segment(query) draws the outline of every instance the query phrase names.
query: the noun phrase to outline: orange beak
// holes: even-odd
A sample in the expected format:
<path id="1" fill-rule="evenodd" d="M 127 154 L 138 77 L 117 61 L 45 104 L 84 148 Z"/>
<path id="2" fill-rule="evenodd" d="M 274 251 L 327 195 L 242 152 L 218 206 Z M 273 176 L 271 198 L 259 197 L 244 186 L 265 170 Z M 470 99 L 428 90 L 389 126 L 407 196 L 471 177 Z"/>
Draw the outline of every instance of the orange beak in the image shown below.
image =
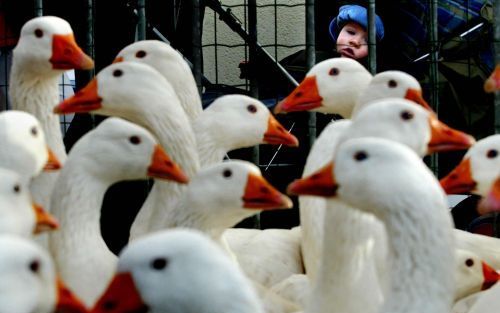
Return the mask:
<path id="1" fill-rule="evenodd" d="M 143 301 L 136 287 L 131 274 L 129 273 L 118 273 L 113 279 L 105 292 L 97 302 L 91 312 L 92 313 L 122 313 L 131 312 L 144 313 L 149 312 L 149 310 Z"/>
<path id="2" fill-rule="evenodd" d="M 72 33 L 65 35 L 53 35 L 52 56 L 50 60 L 54 69 L 68 70 L 73 69 L 87 70 L 94 68 L 94 63 L 92 59 L 84 53 L 81 49 L 77 44 Z"/>
<path id="3" fill-rule="evenodd" d="M 147 171 L 147 175 L 151 177 L 175 181 L 179 183 L 186 184 L 189 180 L 188 178 L 177 164 L 173 162 L 163 149 L 158 145 L 156 145 L 153 154 L 150 166 L 149 166 Z"/>
<path id="4" fill-rule="evenodd" d="M 473 179 L 471 170 L 470 159 L 466 158 L 461 161 L 461 163 L 446 176 L 439 181 L 442 187 L 447 194 L 460 194 L 469 193 L 475 189 L 476 183 Z"/>
<path id="5" fill-rule="evenodd" d="M 55 154 L 49 147 L 47 147 L 48 153 L 48 159 L 43 169 L 45 171 L 52 171 L 59 170 L 62 166 Z"/>
<path id="6" fill-rule="evenodd" d="M 77 92 L 71 97 L 67 98 L 53 109 L 53 112 L 57 114 L 80 113 L 93 111 L 102 108 L 102 98 L 98 94 L 98 88 L 97 79 L 94 78 L 83 88 Z"/>
<path id="7" fill-rule="evenodd" d="M 274 112 L 276 114 L 283 112 L 305 111 L 314 109 L 320 107 L 322 104 L 323 98 L 319 94 L 317 85 L 316 76 L 307 76 L 292 92 L 291 94 L 284 99 L 275 107 Z"/>
<path id="8" fill-rule="evenodd" d="M 496 92 L 496 91 L 500 90 L 500 65 L 497 65 L 492 73 L 485 82 L 484 84 L 484 88 L 485 92 L 490 93 Z"/>
<path id="9" fill-rule="evenodd" d="M 59 224 L 56 218 L 51 215 L 43 209 L 43 207 L 35 203 L 33 203 L 33 208 L 35 212 L 36 220 L 36 224 L 34 232 L 34 234 L 37 234 L 46 231 L 53 230 L 59 228 Z"/>
<path id="10" fill-rule="evenodd" d="M 467 149 L 468 148 L 475 143 L 475 139 L 471 136 L 465 133 L 452 128 L 441 122 L 437 118 L 435 114 L 430 114 L 429 121 L 430 126 L 431 130 L 431 138 L 428 147 L 430 153 L 436 152 Z"/>
<path id="11" fill-rule="evenodd" d="M 492 212 L 499 212 L 500 210 L 500 178 L 497 178 L 492 186 L 492 188 L 489 192 L 480 202 L 478 207 L 478 211 L 480 215 L 483 215 Z"/>
<path id="12" fill-rule="evenodd" d="M 55 313 L 84 313 L 88 312 L 88 311 L 81 301 L 66 287 L 62 281 L 58 278 L 56 281 L 57 287 L 57 302 L 56 306 Z"/>
<path id="13" fill-rule="evenodd" d="M 270 144 L 281 144 L 289 146 L 296 147 L 299 145 L 298 139 L 290 133 L 277 121 L 275 117 L 270 114 L 268 121 L 268 127 L 264 136 L 263 142 Z"/>
<path id="14" fill-rule="evenodd" d="M 481 290 L 485 290 L 490 288 L 491 287 L 497 282 L 500 280 L 500 274 L 499 274 L 491 267 L 486 263 L 482 261 L 482 264 L 484 280 Z"/>
<path id="15" fill-rule="evenodd" d="M 325 166 L 321 169 L 309 176 L 296 180 L 289 185 L 287 189 L 287 193 L 293 195 L 307 195 L 327 197 L 334 197 L 338 188 L 338 185 L 333 174 L 334 164 L 335 163 L 331 162 Z"/>
<path id="16" fill-rule="evenodd" d="M 422 95 L 422 93 L 420 90 L 412 89 L 408 89 L 406 95 L 405 94 L 405 99 L 412 101 L 420 105 L 426 109 L 432 112 L 434 112 L 433 110 L 425 100 Z"/>
<path id="17" fill-rule="evenodd" d="M 243 197 L 243 207 L 250 209 L 259 209 L 266 210 L 282 208 L 291 208 L 293 205 L 292 201 L 285 195 L 281 193 L 266 181 L 261 175 L 249 174 Z"/>

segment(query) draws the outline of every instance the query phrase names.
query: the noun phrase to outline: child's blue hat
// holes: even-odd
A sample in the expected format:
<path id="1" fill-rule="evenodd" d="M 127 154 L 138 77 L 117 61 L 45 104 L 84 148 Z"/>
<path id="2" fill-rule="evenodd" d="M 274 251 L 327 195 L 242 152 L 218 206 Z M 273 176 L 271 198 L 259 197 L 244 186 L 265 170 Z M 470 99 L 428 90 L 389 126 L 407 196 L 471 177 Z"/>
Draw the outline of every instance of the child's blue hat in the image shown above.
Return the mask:
<path id="1" fill-rule="evenodd" d="M 331 21 L 329 27 L 329 33 L 334 42 L 336 42 L 339 33 L 341 29 L 346 23 L 351 21 L 359 24 L 367 29 L 368 20 L 367 11 L 364 7 L 357 5 L 344 5 L 340 7 L 338 16 Z M 376 40 L 381 41 L 384 36 L 384 28 L 383 23 L 380 17 L 377 14 L 375 18 L 376 34 Z"/>

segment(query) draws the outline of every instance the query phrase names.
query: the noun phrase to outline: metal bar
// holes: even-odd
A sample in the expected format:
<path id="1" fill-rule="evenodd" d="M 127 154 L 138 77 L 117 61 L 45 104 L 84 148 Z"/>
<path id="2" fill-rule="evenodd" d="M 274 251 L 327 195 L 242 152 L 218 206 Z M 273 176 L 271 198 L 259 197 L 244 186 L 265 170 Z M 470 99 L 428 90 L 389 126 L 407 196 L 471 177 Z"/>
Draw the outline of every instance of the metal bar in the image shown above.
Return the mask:
<path id="1" fill-rule="evenodd" d="M 200 0 L 192 0 L 193 10 L 192 34 L 193 60 L 193 73 L 196 83 L 198 87 L 199 94 L 203 93 L 202 92 L 202 62 L 201 39 L 202 41 L 201 32 L 201 19 L 200 4 Z"/>
<path id="2" fill-rule="evenodd" d="M 256 44 L 258 35 L 257 32 L 257 5 L 256 0 L 248 0 L 248 33 L 250 38 L 253 38 L 249 43 L 249 63 L 251 64 L 250 69 L 250 96 L 254 98 L 258 99 L 259 97 L 258 85 L 256 77 L 257 76 L 255 70 L 257 67 L 256 65 L 258 61 Z M 252 152 L 252 160 L 254 164 L 259 165 L 260 163 L 260 148 L 258 145 L 253 147 Z"/>
<path id="3" fill-rule="evenodd" d="M 494 40 L 495 60 L 495 64 L 500 64 L 500 1 L 495 1 L 494 8 L 495 25 L 494 26 Z M 500 133 L 500 92 L 497 92 L 495 96 L 494 103 L 495 117 L 494 126 L 494 130 L 496 134 Z"/>
<path id="4" fill-rule="evenodd" d="M 43 16 L 43 0 L 34 0 L 34 16 L 37 17 Z"/>
<path id="5" fill-rule="evenodd" d="M 315 0 L 306 0 L 305 14 L 306 30 L 306 65 L 308 70 L 312 68 L 316 64 L 315 51 Z M 317 120 L 316 112 L 308 112 L 308 127 L 309 147 L 312 147 L 316 139 L 317 134 L 317 130 L 316 126 Z"/>
<path id="6" fill-rule="evenodd" d="M 137 0 L 137 10 L 138 20 L 136 30 L 136 40 L 140 41 L 141 40 L 145 40 L 146 38 L 146 23 L 145 4 L 145 0 Z"/>
<path id="7" fill-rule="evenodd" d="M 439 108 L 439 81 L 438 74 L 439 76 L 438 67 L 439 53 L 438 30 L 438 0 L 430 0 L 429 11 L 430 16 L 428 29 L 430 30 L 430 62 L 429 72 L 430 94 L 430 102 L 431 106 L 438 115 Z M 430 166 L 435 175 L 438 176 L 438 154 L 432 154 L 430 160 Z"/>
<path id="8" fill-rule="evenodd" d="M 368 5 L 367 11 L 368 19 L 368 48 L 369 56 L 368 60 L 369 70 L 372 74 L 376 74 L 377 70 L 377 65 L 376 60 L 377 62 L 376 47 L 376 17 L 375 6 L 376 8 L 375 0 L 369 0 Z"/>
<path id="9" fill-rule="evenodd" d="M 94 25 L 93 21 L 94 11 L 94 0 L 87 0 L 87 22 L 86 24 L 87 30 L 85 46 L 85 50 L 86 54 L 90 56 L 93 59 L 95 59 L 95 55 L 94 34 Z M 95 69 L 90 69 L 92 70 L 86 72 L 88 76 L 88 80 L 85 85 L 91 80 L 95 73 Z"/>

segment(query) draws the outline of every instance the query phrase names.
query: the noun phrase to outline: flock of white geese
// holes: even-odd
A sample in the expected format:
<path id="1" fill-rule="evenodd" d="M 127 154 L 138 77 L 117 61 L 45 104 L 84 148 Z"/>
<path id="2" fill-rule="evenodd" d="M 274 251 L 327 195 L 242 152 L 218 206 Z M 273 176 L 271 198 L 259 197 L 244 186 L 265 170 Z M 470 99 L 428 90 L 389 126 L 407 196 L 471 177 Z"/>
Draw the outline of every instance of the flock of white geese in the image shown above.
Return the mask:
<path id="1" fill-rule="evenodd" d="M 13 55 L 9 92 L 13 109 L 0 114 L 0 313 L 92 312 L 137 313 L 288 313 L 295 312 L 318 313 L 420 313 L 497 312 L 500 301 L 500 274 L 500 240 L 454 229 L 445 193 L 474 193 L 483 197 L 477 212 L 484 214 L 500 210 L 500 135 L 493 135 L 476 142 L 474 138 L 441 122 L 422 97 L 420 85 L 412 76 L 395 70 L 372 75 L 354 59 L 334 58 L 316 64 L 296 89 L 275 107 L 275 113 L 306 111 L 341 114 L 346 119 L 330 123 L 318 137 L 309 154 L 302 178 L 290 183 L 286 193 L 299 196 L 301 226 L 291 229 L 252 230 L 231 228 L 241 220 L 263 210 L 292 208 L 292 201 L 263 178 L 258 167 L 243 160 L 222 161 L 227 151 L 266 143 L 298 146 L 298 139 L 288 132 L 261 101 L 242 95 L 223 95 L 204 110 L 190 69 L 177 51 L 162 42 L 149 40 L 136 42 L 119 51 L 114 63 L 100 71 L 88 85 L 60 103 L 57 78 L 68 69 L 92 69 L 93 61 L 77 46 L 69 23 L 57 17 L 35 17 L 24 25 Z M 132 226 L 129 245 L 116 257 L 108 248 L 100 233 L 100 209 L 106 190 L 117 181 L 152 178 L 156 181 Z M 85 112 L 111 116 L 83 137 L 65 154 L 58 114 Z M 434 152 L 468 149 L 461 164 L 439 182 L 421 159 Z M 500 88 L 500 69 L 485 82 L 485 91 L 494 92 Z"/>

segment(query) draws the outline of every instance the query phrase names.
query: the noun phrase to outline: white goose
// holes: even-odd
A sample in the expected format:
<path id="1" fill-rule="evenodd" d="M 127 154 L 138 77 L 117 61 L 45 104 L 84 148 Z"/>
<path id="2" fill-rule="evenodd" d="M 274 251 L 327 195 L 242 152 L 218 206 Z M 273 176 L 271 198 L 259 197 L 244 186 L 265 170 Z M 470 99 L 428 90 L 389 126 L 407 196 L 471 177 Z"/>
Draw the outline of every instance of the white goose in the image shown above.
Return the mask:
<path id="1" fill-rule="evenodd" d="M 58 222 L 51 216 L 43 210 L 43 208 L 32 203 L 27 184 L 21 178 L 17 173 L 7 169 L 0 168 L 0 234 L 12 234 L 24 237 L 30 237 L 34 234 L 46 230 L 58 228 Z"/>
<path id="2" fill-rule="evenodd" d="M 32 242 L 28 240 L 15 236 L 9 235 L 0 235 L 0 253 L 2 257 L 0 260 L 0 284 L 0 313 L 50 313 L 54 312 L 83 313 L 88 312 L 83 305 L 62 283 L 56 276 L 54 265 L 48 253 Z"/>
<path id="3" fill-rule="evenodd" d="M 0 167 L 8 168 L 18 173 L 25 184 L 29 184 L 33 178 L 40 174 L 41 170 L 57 170 L 62 166 L 54 154 L 47 146 L 44 133 L 38 120 L 32 115 L 26 112 L 13 110 L 0 112 L 0 142 L 2 142 L 2 148 L 0 151 Z"/>
<path id="4" fill-rule="evenodd" d="M 463 159 L 452 172 L 440 180 L 442 186 L 447 193 L 452 194 L 468 193 L 470 192 L 485 197 L 500 173 L 500 134 L 496 134 L 487 137 L 480 140 L 471 147 L 464 156 Z"/>
<path id="5" fill-rule="evenodd" d="M 122 117 L 140 125 L 151 131 L 171 156 L 174 161 L 179 164 L 188 177 L 192 177 L 199 170 L 199 162 L 196 147 L 196 140 L 189 121 L 180 104 L 172 88 L 162 75 L 148 65 L 132 62 L 119 62 L 111 65 L 100 71 L 94 80 L 72 97 L 65 100 L 54 109 L 56 113 L 87 112 L 93 111 L 98 114 Z M 132 239 L 145 234 L 149 231 L 150 221 L 162 220 L 166 210 L 172 210 L 186 187 L 173 183 L 156 181 L 132 226 L 130 238 Z"/>
<path id="6" fill-rule="evenodd" d="M 130 44 L 121 50 L 116 57 L 115 62 L 123 61 L 138 62 L 150 65 L 163 75 L 172 86 L 176 93 L 184 110 L 191 121 L 198 117 L 202 111 L 202 105 L 194 77 L 189 66 L 183 58 L 181 54 L 169 45 L 163 42 L 155 40 L 142 40 Z"/>
<path id="7" fill-rule="evenodd" d="M 457 249 L 456 251 L 457 267 L 455 280 L 457 285 L 455 292 L 454 300 L 457 301 L 477 292 L 488 289 L 497 283 L 500 278 L 500 274 L 496 272 L 494 268 L 489 265 L 474 253 L 461 249 Z"/>
<path id="8" fill-rule="evenodd" d="M 252 163 L 239 160 L 234 160 L 216 164 L 200 170 L 191 180 L 180 201 L 178 208 L 170 214 L 165 216 L 163 223 L 167 228 L 178 227 L 193 228 L 204 232 L 214 240 L 220 242 L 223 231 L 235 225 L 242 220 L 259 212 L 259 211 L 280 208 L 292 208 L 292 201 L 277 190 L 263 178 L 260 169 Z"/>
<path id="9" fill-rule="evenodd" d="M 194 230 L 177 229 L 163 231 L 149 235 L 129 244 L 120 255 L 116 275 L 105 293 L 93 308 L 93 313 L 144 312 L 156 313 L 163 312 L 182 313 L 203 311 L 209 313 L 264 313 L 263 308 L 255 292 L 246 278 L 235 263 L 215 244 L 206 237 Z"/>
<path id="10" fill-rule="evenodd" d="M 312 175 L 292 183 L 288 189 L 290 193 L 299 194 L 303 193 L 334 197 L 359 210 L 373 214 L 384 223 L 388 234 L 390 281 L 387 298 L 379 312 L 404 313 L 414 312 L 449 313 L 452 305 L 454 285 L 454 267 L 449 265 L 455 263 L 454 247 L 453 224 L 447 209 L 446 197 L 432 173 L 416 154 L 408 148 L 395 142 L 380 138 L 359 138 L 348 140 L 339 146 L 332 163 Z"/>
<path id="11" fill-rule="evenodd" d="M 116 62 L 129 61 L 147 64 L 151 66 L 164 76 L 174 89 L 184 110 L 192 122 L 193 129 L 197 138 L 198 150 L 200 161 L 202 167 L 219 162 L 223 159 L 227 152 L 244 147 L 249 147 L 264 143 L 297 146 L 298 142 L 294 136 L 288 133 L 272 115 L 261 101 L 244 95 L 228 95 L 217 98 L 207 109 L 201 111 L 201 102 L 194 78 L 188 65 L 179 53 L 168 44 L 155 40 L 145 40 L 133 43 L 121 50 L 117 55 Z"/>
<path id="12" fill-rule="evenodd" d="M 241 148 L 254 146 L 261 144 L 283 144 L 289 146 L 298 146 L 298 142 L 297 138 L 288 132 L 274 117 L 264 104 L 258 100 L 244 95 L 226 95 L 218 98 L 193 121 L 193 128 L 197 138 L 198 152 L 202 167 L 208 165 L 220 162 L 229 151 Z"/>
<path id="13" fill-rule="evenodd" d="M 383 227 L 370 215 L 356 210 L 334 200 L 325 202 L 323 245 L 317 275 L 311 278 L 312 294 L 317 295 L 310 300 L 306 310 L 316 312 L 324 311 L 333 305 L 343 312 L 376 312 L 383 299 L 384 291 L 387 286 L 387 272 L 391 269 L 386 267 L 387 260 L 386 235 Z M 395 98 L 389 98 L 375 102 L 363 110 L 351 121 L 342 121 L 335 123 L 336 137 L 329 138 L 336 140 L 337 145 L 348 139 L 368 136 L 385 138 L 404 144 L 422 156 L 433 151 L 439 151 L 444 148 L 460 147 L 471 143 L 471 137 L 450 128 L 438 121 L 434 114 L 408 100 Z M 336 148 L 329 152 L 333 154 Z"/>
<path id="14" fill-rule="evenodd" d="M 52 113 L 52 109 L 59 101 L 59 93 L 58 80 L 63 71 L 71 69 L 89 69 L 93 67 L 93 62 L 76 44 L 71 27 L 65 20 L 52 16 L 45 16 L 32 19 L 22 27 L 18 43 L 14 49 L 10 79 L 9 93 L 11 98 L 13 108 L 31 113 L 40 121 L 48 144 L 59 160 L 64 163 L 66 156 L 58 117 Z M 31 190 L 35 201 L 42 204 L 45 208 L 49 210 L 50 195 L 57 176 L 55 173 L 45 173 L 34 179 Z"/>
<path id="15" fill-rule="evenodd" d="M 489 136 L 478 141 L 469 149 L 455 169 L 446 176 L 440 180 L 441 185 L 448 194 L 458 194 L 470 192 L 482 196 L 486 196 L 491 189 L 499 173 L 500 163 L 500 134 Z M 457 230 L 457 245 L 462 248 L 467 250 L 474 251 L 477 255 L 498 270 L 500 267 L 500 241 L 499 239 Z"/>
<path id="16" fill-rule="evenodd" d="M 336 113 L 350 119 L 353 111 L 358 112 L 357 106 L 361 107 L 366 102 L 388 97 L 405 98 L 425 104 L 419 83 L 410 75 L 397 71 L 391 71 L 378 74 L 374 77 L 360 64 L 354 60 L 345 58 L 336 58 L 323 61 L 314 66 L 299 85 L 289 96 L 279 103 L 275 111 L 282 112 L 309 110 L 325 113 Z M 299 197 L 300 214 L 302 237 L 302 253 L 307 275 L 314 281 L 321 257 L 323 232 L 323 223 L 325 212 L 325 200 L 315 197 Z M 331 122 L 322 132 L 311 149 L 304 170 L 304 175 L 308 175 L 328 162 L 328 156 L 333 153 L 338 132 L 345 127 Z M 366 223 L 375 223 L 371 220 Z M 367 218 L 373 220 L 372 216 Z"/>
<path id="17" fill-rule="evenodd" d="M 112 275 L 117 258 L 107 247 L 100 234 L 100 211 L 102 200 L 107 189 L 117 181 L 150 177 L 165 178 L 185 183 L 187 179 L 177 166 L 168 157 L 151 134 L 141 127 L 118 118 L 109 118 L 103 122 L 94 130 L 82 137 L 74 146 L 56 184 L 52 198 L 53 213 L 60 219 L 62 227 L 59 232 L 50 234 L 50 249 L 62 278 L 79 294 L 87 305 L 92 305 L 106 286 Z"/>

